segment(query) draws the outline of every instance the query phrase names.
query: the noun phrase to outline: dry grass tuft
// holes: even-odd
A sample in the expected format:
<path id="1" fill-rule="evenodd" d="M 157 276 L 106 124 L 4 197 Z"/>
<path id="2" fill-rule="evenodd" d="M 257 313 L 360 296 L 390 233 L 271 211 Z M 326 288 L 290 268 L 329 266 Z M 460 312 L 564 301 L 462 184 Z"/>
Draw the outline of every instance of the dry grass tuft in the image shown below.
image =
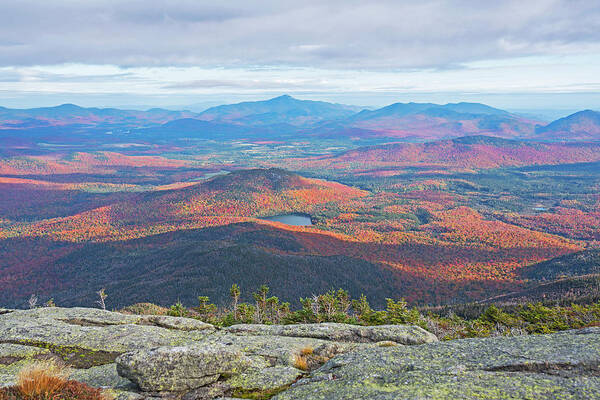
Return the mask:
<path id="1" fill-rule="evenodd" d="M 308 346 L 301 349 L 300 354 L 304 356 L 308 355 L 312 355 L 314 351 L 315 350 L 311 347 Z"/>
<path id="2" fill-rule="evenodd" d="M 398 346 L 398 343 L 391 341 L 381 341 L 376 344 L 380 347 L 391 347 Z"/>
<path id="3" fill-rule="evenodd" d="M 16 387 L 23 396 L 27 398 L 43 398 L 50 397 L 61 390 L 67 384 L 68 378 L 68 373 L 66 367 L 53 361 L 42 361 L 30 365 L 23 368 L 18 374 Z"/>
<path id="4" fill-rule="evenodd" d="M 300 370 L 306 371 L 309 369 L 308 365 L 308 361 L 306 355 L 298 354 L 294 356 L 294 367 Z"/>
<path id="5" fill-rule="evenodd" d="M 137 303 L 118 310 L 118 312 L 125 314 L 142 315 L 166 315 L 170 309 L 163 307 L 150 303 Z"/>
<path id="6" fill-rule="evenodd" d="M 51 361 L 43 361 L 24 367 L 19 373 L 16 386 L 0 388 L 0 400 L 111 400 L 113 397 L 103 393 L 101 389 L 94 388 L 80 382 L 68 380 L 68 371 L 66 367 Z"/>

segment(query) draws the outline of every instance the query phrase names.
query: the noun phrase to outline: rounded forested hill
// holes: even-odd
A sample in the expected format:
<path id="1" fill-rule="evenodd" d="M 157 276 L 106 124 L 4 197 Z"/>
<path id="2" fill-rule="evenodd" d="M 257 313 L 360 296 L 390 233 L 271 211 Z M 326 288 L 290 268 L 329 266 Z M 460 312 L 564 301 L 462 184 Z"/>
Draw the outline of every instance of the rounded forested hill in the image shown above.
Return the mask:
<path id="1" fill-rule="evenodd" d="M 600 249 L 591 249 L 554 258 L 550 260 L 528 266 L 521 270 L 521 276 L 528 279 L 539 280 L 553 280 L 562 277 L 568 277 L 593 274 L 600 274 Z"/>
<path id="2" fill-rule="evenodd" d="M 209 296 L 211 300 L 224 305 L 229 303 L 229 289 L 233 283 L 239 284 L 247 300 L 251 299 L 250 294 L 266 283 L 274 295 L 299 307 L 298 298 L 326 292 L 333 288 L 345 288 L 354 299 L 364 293 L 375 306 L 383 307 L 386 297 L 397 298 L 405 285 L 414 280 L 386 267 L 348 256 L 324 256 L 305 253 L 303 240 L 337 240 L 323 235 L 282 230 L 271 226 L 252 223 L 240 223 L 213 228 L 178 231 L 127 241 L 65 245 L 59 248 L 59 244 L 41 240 L 35 241 L 35 246 L 48 253 L 64 253 L 50 263 L 40 260 L 44 268 L 28 271 L 13 277 L 14 285 L 0 292 L 0 304 L 6 307 L 25 307 L 32 292 L 43 301 L 53 298 L 59 306 L 94 306 L 99 288 L 105 288 L 109 296 L 106 303 L 111 307 L 120 307 L 139 302 L 151 302 L 167 306 L 179 301 L 189 306 L 197 305 L 197 296 Z M 6 245 L 32 247 L 31 239 L 14 239 Z"/>

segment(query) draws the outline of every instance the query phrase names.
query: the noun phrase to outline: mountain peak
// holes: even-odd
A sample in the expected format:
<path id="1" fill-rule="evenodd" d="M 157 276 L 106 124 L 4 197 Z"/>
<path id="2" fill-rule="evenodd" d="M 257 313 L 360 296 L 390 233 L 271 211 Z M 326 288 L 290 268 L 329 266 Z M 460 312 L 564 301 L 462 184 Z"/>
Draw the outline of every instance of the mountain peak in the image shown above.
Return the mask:
<path id="1" fill-rule="evenodd" d="M 554 121 L 547 125 L 536 129 L 536 132 L 547 139 L 556 140 L 571 140 L 575 139 L 582 140 L 598 140 L 600 137 L 600 112 L 587 109 L 567 116 Z"/>
<path id="2" fill-rule="evenodd" d="M 258 168 L 254 169 L 238 170 L 225 175 L 218 176 L 204 183 L 205 186 L 213 189 L 217 188 L 223 190 L 249 192 L 258 192 L 266 190 L 280 190 L 300 185 L 301 176 L 280 168 L 276 168 L 262 169 Z"/>
<path id="3" fill-rule="evenodd" d="M 596 117 L 600 115 L 600 111 L 590 110 L 592 109 L 588 109 L 573 113 L 575 114 L 571 114 L 571 116 L 596 116 Z"/>
<path id="4" fill-rule="evenodd" d="M 296 101 L 300 101 L 289 95 L 285 94 L 270 99 L 267 101 L 272 102 L 281 102 Z"/>
<path id="5" fill-rule="evenodd" d="M 65 103 L 58 106 L 56 107 L 59 108 L 67 108 L 78 109 L 83 108 L 75 104 L 71 103 Z"/>
<path id="6" fill-rule="evenodd" d="M 271 99 L 259 101 L 250 101 L 213 107 L 206 110 L 200 114 L 200 118 L 209 121 L 219 121 L 244 125 L 261 126 L 281 124 L 306 127 L 312 126 L 323 121 L 329 121 L 349 117 L 356 112 L 355 108 L 338 104 L 319 101 L 301 100 L 286 94 Z"/>

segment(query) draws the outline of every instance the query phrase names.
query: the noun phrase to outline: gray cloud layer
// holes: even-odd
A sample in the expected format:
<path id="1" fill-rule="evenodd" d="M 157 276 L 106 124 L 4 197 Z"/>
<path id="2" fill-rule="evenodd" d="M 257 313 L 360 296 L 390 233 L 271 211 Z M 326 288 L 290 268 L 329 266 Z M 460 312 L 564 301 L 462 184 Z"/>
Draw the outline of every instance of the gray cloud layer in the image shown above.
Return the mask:
<path id="1" fill-rule="evenodd" d="M 382 69 L 434 67 L 449 68 L 468 61 L 533 55 L 566 54 L 600 50 L 600 2 L 588 0 L 517 0 L 495 1 L 482 0 L 362 1 L 347 0 L 317 1 L 310 0 L 216 1 L 172 0 L 168 1 L 76 0 L 19 0 L 0 2 L 0 66 L 57 64 L 61 63 L 114 64 L 123 66 L 190 65 L 235 67 L 289 65 L 322 68 Z"/>

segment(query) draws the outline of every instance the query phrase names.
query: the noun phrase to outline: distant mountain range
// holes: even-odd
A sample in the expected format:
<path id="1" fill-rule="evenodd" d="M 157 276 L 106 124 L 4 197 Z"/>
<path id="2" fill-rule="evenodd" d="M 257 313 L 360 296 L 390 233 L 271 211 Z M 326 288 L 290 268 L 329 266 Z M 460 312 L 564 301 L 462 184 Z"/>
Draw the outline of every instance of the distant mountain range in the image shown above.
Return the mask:
<path id="1" fill-rule="evenodd" d="M 484 134 L 505 137 L 516 137 L 531 136 L 535 131 L 535 126 L 541 122 L 532 120 L 478 103 L 463 103 L 440 105 L 429 103 L 397 103 L 372 111 L 364 110 L 335 125 L 324 127 L 330 129 L 331 133 L 335 133 L 349 129 L 359 129 L 364 131 L 363 136 L 379 136 L 403 138 L 414 138 L 435 139 L 462 136 L 470 134 Z"/>
<path id="2" fill-rule="evenodd" d="M 578 112 L 557 120 L 545 126 L 536 128 L 536 137 L 551 140 L 600 140 L 600 112 L 588 110 Z"/>
<path id="3" fill-rule="evenodd" d="M 186 111 L 173 111 L 156 108 L 145 111 L 131 110 L 124 110 L 112 108 L 85 108 L 70 104 L 64 104 L 60 106 L 28 109 L 11 109 L 0 107 L 0 129 L 22 129 L 46 127 L 75 125 L 93 127 L 102 126 L 109 127 L 114 125 L 133 128 L 148 125 L 159 125 L 169 121 L 194 115 Z"/>
<path id="4" fill-rule="evenodd" d="M 359 107 L 318 101 L 301 100 L 285 95 L 268 100 L 217 106 L 198 113 L 152 109 L 146 111 L 122 110 L 111 108 L 84 108 L 69 104 L 53 107 L 29 109 L 14 109 L 0 108 L 0 132 L 20 132 L 28 130 L 40 130 L 52 133 L 59 127 L 61 132 L 68 130 L 102 129 L 128 132 L 132 130 L 141 135 L 148 134 L 169 138 L 185 135 L 197 135 L 203 137 L 235 137 L 253 135 L 269 137 L 302 135 L 308 138 L 389 138 L 421 140 L 447 139 L 469 135 L 484 135 L 509 138 L 550 141 L 600 141 L 600 112 L 590 110 L 582 111 L 548 124 L 527 117 L 477 103 L 452 103 L 441 105 L 430 103 L 397 103 L 375 110 L 364 110 Z"/>
<path id="5" fill-rule="evenodd" d="M 286 94 L 266 101 L 256 101 L 213 107 L 201 113 L 197 118 L 201 120 L 235 124 L 256 126 L 280 124 L 288 124 L 292 126 L 303 127 L 311 126 L 323 121 L 328 121 L 344 119 L 350 117 L 360 111 L 361 107 L 336 104 L 320 101 L 298 100 Z"/>
<path id="6" fill-rule="evenodd" d="M 445 140 L 440 140 L 423 143 L 396 143 L 361 147 L 331 156 L 307 161 L 308 165 L 314 164 L 329 168 L 334 168 L 351 163 L 361 163 L 370 168 L 396 166 L 431 166 L 469 168 L 493 168 L 515 166 L 592 162 L 600 161 L 600 143 L 545 143 L 521 141 L 478 135 Z"/>

